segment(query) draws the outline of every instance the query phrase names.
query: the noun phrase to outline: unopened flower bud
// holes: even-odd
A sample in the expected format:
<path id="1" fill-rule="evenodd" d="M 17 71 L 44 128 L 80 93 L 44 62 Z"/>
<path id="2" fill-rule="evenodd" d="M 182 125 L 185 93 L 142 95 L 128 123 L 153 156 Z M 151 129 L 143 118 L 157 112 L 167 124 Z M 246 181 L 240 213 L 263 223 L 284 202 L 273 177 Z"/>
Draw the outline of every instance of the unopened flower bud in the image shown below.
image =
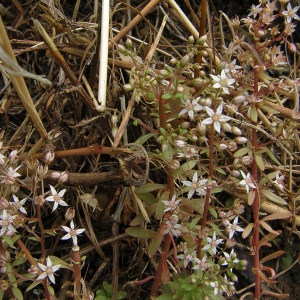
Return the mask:
<path id="1" fill-rule="evenodd" d="M 201 45 L 207 41 L 207 35 L 205 35 L 201 36 L 197 41 L 197 44 L 200 45 Z"/>
<path id="2" fill-rule="evenodd" d="M 234 126 L 232 128 L 232 133 L 239 136 L 242 135 L 242 132 L 238 127 Z"/>
<path id="3" fill-rule="evenodd" d="M 244 103 L 246 100 L 246 96 L 244 95 L 237 95 L 239 96 L 235 96 L 232 100 L 233 104 L 239 105 Z"/>
<path id="4" fill-rule="evenodd" d="M 127 55 L 127 53 L 126 49 L 123 45 L 119 44 L 117 46 L 119 52 L 123 53 L 124 55 L 126 53 Z"/>
<path id="5" fill-rule="evenodd" d="M 232 130 L 232 128 L 230 124 L 223 122 L 222 124 L 222 128 L 223 132 L 231 132 Z"/>
<path id="6" fill-rule="evenodd" d="M 54 159 L 55 157 L 54 148 L 52 144 L 51 143 L 47 143 L 45 146 L 44 153 L 44 159 L 46 164 L 50 164 Z"/>
<path id="7" fill-rule="evenodd" d="M 111 121 L 113 125 L 116 125 L 118 121 L 118 116 L 115 114 L 111 116 Z"/>
<path id="8" fill-rule="evenodd" d="M 133 90 L 133 86 L 130 84 L 125 84 L 123 87 L 124 91 L 127 92 L 131 92 Z"/>
<path id="9" fill-rule="evenodd" d="M 235 137 L 235 142 L 238 144 L 243 144 L 247 143 L 248 139 L 246 137 L 242 137 L 240 136 L 236 138 Z"/>
<path id="10" fill-rule="evenodd" d="M 112 132 L 111 132 L 114 139 L 116 136 L 118 131 L 118 127 L 114 126 L 112 129 Z"/>
<path id="11" fill-rule="evenodd" d="M 188 41 L 189 44 L 193 44 L 194 42 L 194 37 L 193 36 L 189 36 Z"/>
<path id="12" fill-rule="evenodd" d="M 194 78 L 191 83 L 193 87 L 201 87 L 202 83 L 203 85 L 203 80 L 200 78 Z"/>
<path id="13" fill-rule="evenodd" d="M 241 162 L 245 165 L 250 165 L 253 161 L 253 157 L 248 155 L 247 156 L 243 156 L 241 160 Z"/>
<path id="14" fill-rule="evenodd" d="M 264 36 L 265 35 L 265 31 L 261 29 L 259 30 L 257 31 L 259 32 L 257 32 L 260 37 Z"/>
<path id="15" fill-rule="evenodd" d="M 17 150 L 12 150 L 14 151 L 11 151 L 9 155 L 9 159 L 11 163 L 16 163 L 18 160 Z"/>
<path id="16" fill-rule="evenodd" d="M 182 68 L 183 68 L 187 66 L 188 66 L 190 59 L 189 55 L 185 55 L 184 58 L 183 56 L 180 62 L 181 69 Z"/>
<path id="17" fill-rule="evenodd" d="M 31 267 L 27 270 L 29 274 L 37 274 L 38 272 L 38 267 L 33 265 L 31 265 Z"/>
<path id="18" fill-rule="evenodd" d="M 66 222 L 67 221 L 72 221 L 70 220 L 74 219 L 75 215 L 75 209 L 73 207 L 69 207 L 66 212 L 65 215 Z"/>
<path id="19" fill-rule="evenodd" d="M 240 171 L 236 170 L 233 170 L 231 173 L 232 176 L 235 177 L 239 177 L 241 175 Z"/>
<path id="20" fill-rule="evenodd" d="M 209 107 L 213 106 L 212 105 L 212 99 L 209 97 L 205 99 L 205 101 L 204 105 L 208 106 Z"/>
<path id="21" fill-rule="evenodd" d="M 219 145 L 219 149 L 223 151 L 227 149 L 227 145 L 223 143 L 222 143 L 220 144 Z"/>
<path id="22" fill-rule="evenodd" d="M 177 160 L 172 160 L 169 165 L 171 169 L 176 170 L 180 167 L 180 162 Z"/>
<path id="23" fill-rule="evenodd" d="M 132 49 L 133 48 L 133 44 L 131 39 L 127 38 L 125 42 L 125 46 L 129 49 Z"/>
<path id="24" fill-rule="evenodd" d="M 180 93 L 184 92 L 184 88 L 181 84 L 180 86 L 178 86 L 176 90 L 178 90 L 176 91 Z"/>
<path id="25" fill-rule="evenodd" d="M 190 126 L 190 122 L 182 122 L 181 124 L 181 128 L 186 129 Z"/>
<path id="26" fill-rule="evenodd" d="M 205 134 L 206 130 L 206 126 L 204 124 L 198 123 L 198 127 L 197 125 L 200 134 L 203 135 Z"/>
<path id="27" fill-rule="evenodd" d="M 58 183 L 61 184 L 62 184 L 68 181 L 69 175 L 67 171 L 65 171 L 61 173 L 59 178 L 58 179 Z"/>
<path id="28" fill-rule="evenodd" d="M 161 147 L 161 151 L 164 152 L 168 151 L 169 147 L 168 143 L 163 143 Z"/>
<path id="29" fill-rule="evenodd" d="M 288 43 L 288 49 L 293 53 L 297 53 L 297 48 L 295 44 L 293 43 Z"/>
<path id="30" fill-rule="evenodd" d="M 185 141 L 181 139 L 177 139 L 176 141 L 175 139 L 175 145 L 180 148 L 182 148 L 186 146 L 186 142 Z"/>
<path id="31" fill-rule="evenodd" d="M 44 165 L 39 165 L 37 168 L 37 176 L 40 178 L 46 177 L 45 176 L 48 171 L 48 165 L 42 166 Z"/>
<path id="32" fill-rule="evenodd" d="M 238 280 L 238 279 L 237 275 L 233 274 L 231 274 L 230 277 L 233 282 L 237 282 Z"/>
<path id="33" fill-rule="evenodd" d="M 176 58 L 172 58 L 170 61 L 170 64 L 175 65 L 179 62 L 178 61 Z"/>

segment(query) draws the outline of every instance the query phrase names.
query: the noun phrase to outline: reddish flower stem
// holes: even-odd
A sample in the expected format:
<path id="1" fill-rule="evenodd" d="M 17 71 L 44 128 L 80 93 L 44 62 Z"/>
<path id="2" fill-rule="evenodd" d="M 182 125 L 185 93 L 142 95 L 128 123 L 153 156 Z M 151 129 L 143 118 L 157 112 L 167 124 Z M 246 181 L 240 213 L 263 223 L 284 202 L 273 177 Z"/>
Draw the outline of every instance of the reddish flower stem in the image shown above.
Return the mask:
<path id="1" fill-rule="evenodd" d="M 171 238 L 170 234 L 167 234 L 164 239 L 164 243 L 162 253 L 161 251 L 160 259 L 156 272 L 153 284 L 152 283 L 151 296 L 155 297 L 157 294 L 160 284 L 162 280 L 164 269 L 167 265 L 166 261 L 169 251 L 171 244 Z M 158 91 L 156 94 L 158 101 L 160 127 L 166 129 L 167 125 L 167 119 L 165 111 L 165 106 L 164 108 L 165 103 L 163 99 L 161 99 L 161 95 Z M 174 177 L 173 179 L 171 167 L 167 166 L 166 168 L 167 182 L 167 187 L 170 193 L 169 195 L 169 199 L 171 199 L 175 192 Z M 164 224 L 164 220 L 162 224 L 161 226 L 165 225 Z M 161 228 L 158 230 L 162 230 L 162 226 Z"/>
<path id="2" fill-rule="evenodd" d="M 259 211 L 260 207 L 258 191 L 257 189 L 254 189 L 255 195 L 253 205 L 253 215 L 254 221 L 253 219 L 254 224 L 253 239 L 254 259 L 255 281 L 255 288 L 254 299 L 260 299 L 261 293 L 260 282 L 261 284 L 260 276 L 258 271 L 260 266 L 259 243 Z M 254 99 L 258 99 L 259 95 L 258 84 L 258 71 L 256 67 L 259 67 L 257 61 L 255 61 L 254 72 Z M 254 159 L 252 163 L 251 168 L 252 178 L 256 184 L 258 180 L 258 169 L 256 161 Z M 257 141 L 257 134 L 256 129 L 252 128 L 252 138 L 253 156 L 255 157 L 255 154 L 258 148 Z M 258 102 L 255 102 L 255 109 L 259 108 L 258 107 Z M 252 125 L 256 125 L 256 122 L 252 121 Z"/>

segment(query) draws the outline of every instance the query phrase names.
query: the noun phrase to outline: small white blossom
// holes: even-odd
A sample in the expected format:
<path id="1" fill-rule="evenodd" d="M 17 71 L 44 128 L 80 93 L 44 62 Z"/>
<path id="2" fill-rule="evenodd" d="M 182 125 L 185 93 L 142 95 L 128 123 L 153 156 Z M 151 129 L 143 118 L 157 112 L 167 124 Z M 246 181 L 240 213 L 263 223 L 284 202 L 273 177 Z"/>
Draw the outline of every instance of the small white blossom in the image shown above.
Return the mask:
<path id="1" fill-rule="evenodd" d="M 27 199 L 26 198 L 20 201 L 17 196 L 13 195 L 12 195 L 14 202 L 10 202 L 10 204 L 17 212 L 18 210 L 24 214 L 27 214 L 26 210 L 23 206 L 25 203 Z"/>
<path id="2" fill-rule="evenodd" d="M 50 257 L 47 257 L 46 261 L 46 265 L 44 265 L 40 263 L 38 263 L 39 268 L 43 271 L 37 278 L 37 280 L 41 280 L 47 277 L 48 277 L 50 281 L 54 284 L 55 284 L 55 281 L 54 274 L 60 267 L 60 265 L 52 266 L 52 263 Z"/>
<path id="3" fill-rule="evenodd" d="M 206 239 L 207 239 L 208 244 L 202 248 L 202 250 L 206 250 L 210 251 L 210 249 L 215 256 L 217 252 L 217 246 L 224 241 L 222 240 L 224 239 L 217 239 L 216 236 L 216 231 L 215 233 L 214 231 L 212 239 L 211 237 L 207 237 Z"/>
<path id="4" fill-rule="evenodd" d="M 204 196 L 206 195 L 206 188 L 205 184 L 207 183 L 207 179 L 198 180 L 198 175 L 196 171 L 194 174 L 191 182 L 189 181 L 182 181 L 182 183 L 186 186 L 190 187 L 190 189 L 188 193 L 188 198 L 190 198 L 194 195 L 195 191 L 197 195 Z"/>
<path id="5" fill-rule="evenodd" d="M 232 249 L 229 255 L 228 253 L 224 251 L 223 253 L 225 257 L 225 262 L 221 265 L 228 265 L 228 262 L 231 262 L 231 264 L 237 264 L 241 261 L 237 258 L 236 252 L 235 254 L 234 249 Z"/>
<path id="6" fill-rule="evenodd" d="M 177 209 L 179 204 L 181 201 L 180 199 L 176 200 L 176 195 L 173 195 L 172 199 L 168 201 L 162 201 L 166 208 L 165 208 L 164 212 L 171 211 L 173 211 Z"/>
<path id="7" fill-rule="evenodd" d="M 214 282 L 210 282 L 210 286 L 214 288 L 214 295 L 217 295 L 219 293 L 218 288 L 218 282 L 216 281 Z"/>
<path id="8" fill-rule="evenodd" d="M 255 19 L 257 15 L 258 14 L 261 12 L 262 12 L 263 9 L 262 9 L 260 4 L 256 6 L 254 5 L 251 6 L 250 12 L 248 16 L 253 16 Z"/>
<path id="9" fill-rule="evenodd" d="M 0 227 L 1 225 L 0 236 L 1 236 L 5 234 L 8 236 L 10 236 L 17 231 L 13 225 L 13 222 L 16 217 L 16 215 L 11 215 L 4 209 L 0 217 Z"/>
<path id="10" fill-rule="evenodd" d="M 77 235 L 79 235 L 85 231 L 85 229 L 75 229 L 74 223 L 72 219 L 70 222 L 70 228 L 66 226 L 62 226 L 62 228 L 68 233 L 62 237 L 61 240 L 66 240 L 72 238 L 74 247 L 75 246 L 77 246 Z"/>
<path id="11" fill-rule="evenodd" d="M 256 189 L 256 187 L 253 182 L 253 180 L 250 173 L 249 172 L 246 176 L 245 173 L 242 171 L 240 171 L 241 175 L 242 175 L 243 179 L 239 184 L 245 186 L 248 194 L 250 192 L 250 188 L 255 189 Z"/>
<path id="12" fill-rule="evenodd" d="M 178 155 L 176 155 L 180 158 L 185 158 L 189 159 L 194 157 L 198 157 L 199 156 L 198 153 L 197 149 L 194 147 L 185 147 L 182 152 L 178 152 Z"/>
<path id="13" fill-rule="evenodd" d="M 186 253 L 186 250 L 184 254 L 182 254 L 178 255 L 178 259 L 183 260 L 184 260 L 184 267 L 186 268 L 188 266 L 189 262 L 192 262 L 197 260 L 196 256 L 195 258 L 195 253 L 189 254 L 191 253 Z"/>
<path id="14" fill-rule="evenodd" d="M 274 182 L 282 191 L 284 188 L 284 184 L 283 184 L 285 177 L 284 175 L 280 175 L 280 174 L 279 172 L 276 176 L 276 180 Z"/>
<path id="15" fill-rule="evenodd" d="M 8 185 L 14 185 L 17 177 L 21 176 L 21 174 L 20 174 L 16 171 L 22 167 L 20 166 L 18 166 L 18 167 L 14 169 L 11 167 L 9 167 L 5 173 L 5 175 L 2 181 L 2 183 L 4 183 Z"/>
<path id="16" fill-rule="evenodd" d="M 236 216 L 232 224 L 230 222 L 227 227 L 226 225 L 226 230 L 229 234 L 229 237 L 230 239 L 234 236 L 235 232 L 243 232 L 244 230 L 243 228 L 238 225 L 238 216 Z"/>
<path id="17" fill-rule="evenodd" d="M 286 18 L 287 23 L 291 23 L 293 18 L 294 19 L 300 21 L 300 19 L 298 15 L 296 14 L 299 8 L 299 6 L 297 6 L 293 8 L 292 7 L 290 3 L 288 3 L 287 8 L 287 10 L 282 12 L 282 13 Z"/>
<path id="18" fill-rule="evenodd" d="M 220 104 L 215 113 L 211 108 L 207 107 L 206 106 L 206 111 L 209 116 L 210 117 L 205 119 L 200 123 L 205 125 L 214 124 L 214 128 L 219 134 L 221 129 L 221 125 L 220 123 L 224 122 L 228 122 L 232 118 L 224 115 L 222 115 L 223 106 Z"/>
<path id="19" fill-rule="evenodd" d="M 52 212 L 56 210 L 58 206 L 59 205 L 64 206 L 68 206 L 68 204 L 64 201 L 62 197 L 63 197 L 66 191 L 66 189 L 61 190 L 59 193 L 58 193 L 52 185 L 50 185 L 51 195 L 52 196 L 48 196 L 45 200 L 47 201 L 54 202 L 53 208 Z"/>
<path id="20" fill-rule="evenodd" d="M 189 118 L 192 120 L 193 120 L 194 116 L 194 112 L 195 112 L 199 111 L 203 109 L 203 105 L 202 107 L 198 102 L 200 98 L 200 97 L 195 98 L 197 99 L 192 100 L 192 103 L 189 99 L 185 101 L 185 107 L 184 109 L 180 111 L 179 116 L 184 115 L 182 114 L 188 113 Z"/>
<path id="21" fill-rule="evenodd" d="M 197 258 L 195 258 L 196 264 L 193 268 L 194 269 L 198 269 L 196 270 L 201 269 L 203 271 L 204 271 L 208 268 L 209 264 L 207 262 L 207 257 L 208 256 L 204 255 L 201 260 Z"/>
<path id="22" fill-rule="evenodd" d="M 166 234 L 170 233 L 177 237 L 181 235 L 181 230 L 179 229 L 183 226 L 179 224 L 178 225 L 178 216 L 174 214 L 168 218 L 168 219 L 165 224 L 166 224 L 166 228 L 164 232 L 164 234 Z"/>
<path id="23" fill-rule="evenodd" d="M 211 74 L 210 76 L 212 77 L 215 83 L 214 82 L 213 87 L 218 89 L 222 89 L 225 94 L 230 94 L 229 89 L 230 88 L 232 88 L 232 85 L 235 81 L 236 80 L 232 78 L 228 78 L 224 69 L 221 71 L 221 75 L 218 76 L 214 75 Z M 227 73 L 228 75 L 228 72 Z"/>

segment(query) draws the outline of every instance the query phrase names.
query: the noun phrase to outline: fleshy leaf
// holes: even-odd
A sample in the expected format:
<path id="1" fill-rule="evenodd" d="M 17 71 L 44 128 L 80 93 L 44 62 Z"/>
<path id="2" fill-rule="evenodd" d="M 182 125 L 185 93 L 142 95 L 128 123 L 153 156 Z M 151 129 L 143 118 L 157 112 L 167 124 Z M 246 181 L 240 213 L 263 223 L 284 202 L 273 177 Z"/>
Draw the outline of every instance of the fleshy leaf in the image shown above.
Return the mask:
<path id="1" fill-rule="evenodd" d="M 275 194 L 269 190 L 262 190 L 261 193 L 263 195 L 270 200 L 278 204 L 283 205 L 287 205 L 287 202 L 282 198 Z"/>
<path id="2" fill-rule="evenodd" d="M 255 159 L 255 160 L 258 166 L 261 171 L 264 171 L 265 168 L 263 160 L 261 156 L 262 155 L 256 154 L 254 155 Z"/>
<path id="3" fill-rule="evenodd" d="M 137 238 L 148 239 L 154 238 L 157 234 L 156 232 L 151 230 L 140 227 L 131 227 L 126 229 L 126 233 L 129 235 Z"/>

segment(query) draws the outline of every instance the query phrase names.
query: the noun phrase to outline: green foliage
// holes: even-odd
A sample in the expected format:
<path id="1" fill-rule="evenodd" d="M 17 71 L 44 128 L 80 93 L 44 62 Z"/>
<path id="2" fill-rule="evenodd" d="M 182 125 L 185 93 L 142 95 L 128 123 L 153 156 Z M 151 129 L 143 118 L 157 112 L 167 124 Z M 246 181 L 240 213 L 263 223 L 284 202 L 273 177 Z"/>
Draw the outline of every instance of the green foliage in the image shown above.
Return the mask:
<path id="1" fill-rule="evenodd" d="M 97 290 L 95 300 L 111 300 L 112 298 L 112 285 L 105 281 L 104 281 L 102 285 L 102 289 L 101 290 Z M 118 291 L 116 300 L 121 300 L 126 298 L 126 294 L 125 291 Z"/>
<path id="2" fill-rule="evenodd" d="M 173 280 L 166 285 L 162 287 L 163 294 L 156 299 L 159 300 L 167 300 L 171 299 L 190 300 L 198 300 L 205 299 L 220 300 L 225 298 L 219 293 L 223 290 L 216 288 L 208 283 L 213 282 L 212 278 L 208 278 L 199 272 L 187 276 L 187 275 L 178 276 L 174 276 Z"/>

